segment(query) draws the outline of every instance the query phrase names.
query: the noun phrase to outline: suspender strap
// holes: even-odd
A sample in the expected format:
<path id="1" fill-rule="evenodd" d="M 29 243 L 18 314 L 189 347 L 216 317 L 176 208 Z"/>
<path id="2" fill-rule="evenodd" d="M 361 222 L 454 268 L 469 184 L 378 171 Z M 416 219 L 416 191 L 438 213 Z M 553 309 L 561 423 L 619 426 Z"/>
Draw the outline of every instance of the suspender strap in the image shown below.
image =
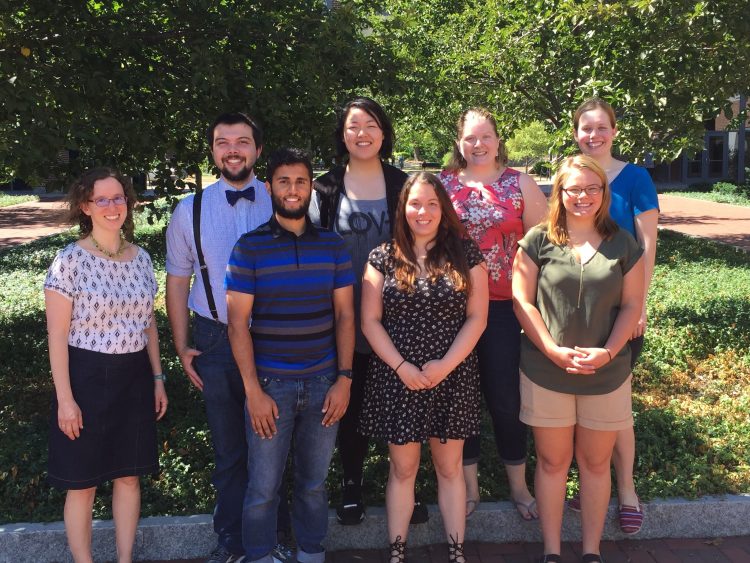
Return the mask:
<path id="1" fill-rule="evenodd" d="M 208 269 L 205 261 L 201 243 L 201 239 L 200 216 L 203 191 L 200 191 L 195 194 L 193 202 L 193 228 L 196 252 L 198 257 L 200 269 L 206 295 L 208 307 L 214 320 L 219 321 L 214 298 L 210 283 Z"/>

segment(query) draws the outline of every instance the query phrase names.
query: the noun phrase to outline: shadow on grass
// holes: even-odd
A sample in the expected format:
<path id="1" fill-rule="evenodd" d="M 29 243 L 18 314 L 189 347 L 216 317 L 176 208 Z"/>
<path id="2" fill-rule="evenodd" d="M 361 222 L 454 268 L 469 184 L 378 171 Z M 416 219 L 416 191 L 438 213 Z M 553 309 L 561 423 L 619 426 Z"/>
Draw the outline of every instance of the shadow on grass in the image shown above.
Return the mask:
<path id="1" fill-rule="evenodd" d="M 709 274 L 711 262 L 718 262 L 725 266 L 750 269 L 750 253 L 708 240 L 692 237 L 668 230 L 661 230 L 658 235 L 658 243 L 656 257 L 656 266 L 673 267 L 688 263 L 705 263 L 707 267 L 707 274 Z"/>

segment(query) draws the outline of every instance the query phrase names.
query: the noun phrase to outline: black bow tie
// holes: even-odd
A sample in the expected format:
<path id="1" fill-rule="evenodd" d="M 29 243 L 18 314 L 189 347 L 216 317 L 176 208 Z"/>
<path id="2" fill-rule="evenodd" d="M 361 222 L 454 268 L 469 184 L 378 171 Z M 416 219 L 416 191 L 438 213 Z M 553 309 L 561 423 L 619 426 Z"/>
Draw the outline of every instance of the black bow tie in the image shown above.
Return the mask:
<path id="1" fill-rule="evenodd" d="M 251 186 L 241 191 L 234 189 L 225 191 L 226 198 L 228 202 L 231 206 L 235 206 L 238 200 L 242 198 L 246 199 L 250 201 L 255 201 L 255 191 L 254 186 Z"/>

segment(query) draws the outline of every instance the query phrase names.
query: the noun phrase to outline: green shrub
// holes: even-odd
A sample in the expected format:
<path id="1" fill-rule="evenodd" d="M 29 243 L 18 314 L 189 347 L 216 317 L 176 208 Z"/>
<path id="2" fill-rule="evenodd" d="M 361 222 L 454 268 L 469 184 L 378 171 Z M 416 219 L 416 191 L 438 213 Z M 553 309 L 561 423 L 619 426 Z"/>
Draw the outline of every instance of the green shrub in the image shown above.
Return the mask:
<path id="1" fill-rule="evenodd" d="M 447 151 L 442 157 L 441 161 L 441 165 L 443 169 L 447 169 L 447 168 L 450 163 L 452 159 L 452 155 L 453 155 L 452 151 Z"/>
<path id="2" fill-rule="evenodd" d="M 732 183 L 726 182 L 718 182 L 713 185 L 712 190 L 714 192 L 725 195 L 737 195 L 741 193 L 741 188 L 736 185 Z"/>
<path id="3" fill-rule="evenodd" d="M 550 162 L 546 161 L 538 161 L 532 166 L 531 171 L 534 174 L 540 176 L 548 176 L 551 174 L 552 166 Z"/>

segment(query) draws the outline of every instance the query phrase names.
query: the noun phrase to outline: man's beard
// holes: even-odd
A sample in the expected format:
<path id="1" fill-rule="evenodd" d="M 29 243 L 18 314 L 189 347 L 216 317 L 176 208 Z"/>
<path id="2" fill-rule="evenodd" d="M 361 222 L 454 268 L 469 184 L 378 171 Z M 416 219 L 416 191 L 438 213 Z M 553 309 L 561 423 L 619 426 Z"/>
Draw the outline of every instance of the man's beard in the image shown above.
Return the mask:
<path id="1" fill-rule="evenodd" d="M 224 178 L 229 181 L 234 182 L 244 182 L 249 179 L 253 171 L 253 166 L 247 167 L 246 165 L 233 174 L 226 166 L 221 169 L 221 173 Z"/>
<path id="2" fill-rule="evenodd" d="M 303 218 L 307 215 L 311 199 L 310 195 L 307 199 L 300 200 L 301 205 L 296 209 L 287 209 L 283 207 L 283 202 L 282 198 L 276 196 L 272 196 L 272 206 L 274 213 L 275 213 L 284 218 L 295 220 Z"/>

